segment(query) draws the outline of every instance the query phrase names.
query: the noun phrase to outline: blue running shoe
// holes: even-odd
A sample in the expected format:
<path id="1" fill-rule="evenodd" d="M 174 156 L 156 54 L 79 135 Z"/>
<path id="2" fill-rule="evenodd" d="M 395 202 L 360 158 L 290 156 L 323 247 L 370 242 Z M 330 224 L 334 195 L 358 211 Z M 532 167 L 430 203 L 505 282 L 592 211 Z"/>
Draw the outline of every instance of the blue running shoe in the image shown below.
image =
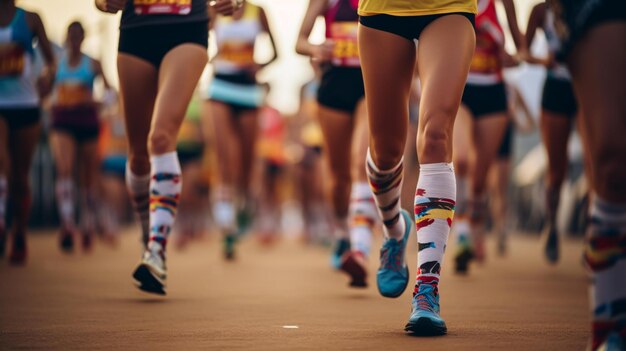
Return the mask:
<path id="1" fill-rule="evenodd" d="M 341 266 L 342 262 L 342 258 L 344 254 L 350 250 L 350 243 L 349 239 L 338 239 L 335 243 L 331 257 L 331 265 L 334 269 L 339 270 Z"/>
<path id="2" fill-rule="evenodd" d="M 444 320 L 440 317 L 439 296 L 436 295 L 434 287 L 430 284 L 421 284 L 417 293 L 412 300 L 412 312 L 405 327 L 405 331 L 411 335 L 422 336 L 432 336 L 443 335 L 447 333 L 447 328 Z"/>
<path id="3" fill-rule="evenodd" d="M 377 273 L 377 284 L 380 294 L 385 297 L 395 298 L 400 296 L 406 288 L 409 280 L 409 271 L 405 261 L 405 255 L 406 247 L 412 227 L 411 215 L 406 211 L 402 209 L 401 216 L 405 223 L 405 230 L 403 238 L 399 241 L 393 238 L 386 239 L 383 244 L 380 254 L 380 267 Z"/>

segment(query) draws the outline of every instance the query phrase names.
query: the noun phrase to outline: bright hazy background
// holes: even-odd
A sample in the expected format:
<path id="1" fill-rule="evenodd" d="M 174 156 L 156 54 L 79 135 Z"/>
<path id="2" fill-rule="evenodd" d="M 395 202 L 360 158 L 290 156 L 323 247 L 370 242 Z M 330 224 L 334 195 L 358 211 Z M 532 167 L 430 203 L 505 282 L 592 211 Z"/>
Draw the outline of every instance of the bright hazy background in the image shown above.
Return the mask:
<path id="1" fill-rule="evenodd" d="M 269 103 L 286 113 L 292 113 L 297 109 L 299 89 L 302 84 L 311 78 L 312 74 L 307 58 L 297 55 L 294 51 L 295 41 L 308 1 L 304 0 L 258 0 L 250 2 L 263 6 L 267 13 L 273 33 L 276 39 L 279 52 L 279 59 L 275 64 L 267 68 L 259 78 L 264 81 L 269 81 L 272 85 Z M 115 62 L 117 46 L 119 15 L 110 15 L 101 13 L 95 8 L 93 0 L 17 0 L 17 5 L 38 12 L 42 17 L 50 39 L 59 44 L 63 42 L 67 25 L 74 20 L 81 20 L 87 31 L 87 36 L 84 46 L 85 53 L 101 60 L 108 78 L 116 85 L 117 81 Z M 515 0 L 519 24 L 524 30 L 531 8 L 540 0 Z M 260 43 L 256 56 L 260 61 L 269 56 L 267 38 Z M 323 21 L 315 27 L 311 37 L 314 42 L 323 42 Z M 206 85 L 208 74 L 204 74 L 200 88 Z M 209 50 L 211 55 L 215 53 L 215 46 L 212 41 Z M 541 52 L 544 45 L 541 40 L 537 45 Z M 506 44 L 509 48 L 513 45 L 510 37 Z M 503 15 L 501 7 L 499 15 Z"/>

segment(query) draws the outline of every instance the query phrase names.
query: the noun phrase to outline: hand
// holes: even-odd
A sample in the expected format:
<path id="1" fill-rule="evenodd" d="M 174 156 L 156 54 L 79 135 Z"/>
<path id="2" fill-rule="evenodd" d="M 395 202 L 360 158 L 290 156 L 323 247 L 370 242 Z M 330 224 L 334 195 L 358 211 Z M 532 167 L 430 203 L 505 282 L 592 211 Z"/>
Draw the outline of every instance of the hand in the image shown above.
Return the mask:
<path id="1" fill-rule="evenodd" d="M 229 16 L 233 14 L 237 10 L 243 6 L 243 0 L 213 0 L 209 2 L 209 6 L 213 7 L 217 12 L 223 15 Z"/>
<path id="2" fill-rule="evenodd" d="M 41 75 L 37 79 L 36 84 L 39 95 L 42 99 L 49 95 L 52 91 L 54 84 L 54 80 L 56 76 L 55 69 L 51 66 L 45 66 L 42 70 Z"/>
<path id="3" fill-rule="evenodd" d="M 331 61 L 335 44 L 333 40 L 326 40 L 323 44 L 314 46 L 312 48 L 312 52 L 311 57 L 313 61 L 321 63 Z"/>
<path id="4" fill-rule="evenodd" d="M 96 7 L 100 10 L 104 12 L 106 12 L 114 14 L 121 10 L 123 10 L 126 4 L 127 0 L 96 0 Z"/>

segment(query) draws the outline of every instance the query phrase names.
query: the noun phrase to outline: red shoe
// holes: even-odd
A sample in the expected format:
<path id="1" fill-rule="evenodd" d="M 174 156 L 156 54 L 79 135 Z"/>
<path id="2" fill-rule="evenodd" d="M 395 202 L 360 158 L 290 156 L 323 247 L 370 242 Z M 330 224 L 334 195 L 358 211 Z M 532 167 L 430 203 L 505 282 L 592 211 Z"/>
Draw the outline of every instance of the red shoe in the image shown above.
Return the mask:
<path id="1" fill-rule="evenodd" d="M 353 251 L 347 251 L 342 257 L 341 262 L 340 269 L 346 273 L 351 277 L 351 281 L 349 284 L 349 286 L 357 288 L 363 288 L 367 287 L 367 264 L 364 256 L 361 252 Z"/>

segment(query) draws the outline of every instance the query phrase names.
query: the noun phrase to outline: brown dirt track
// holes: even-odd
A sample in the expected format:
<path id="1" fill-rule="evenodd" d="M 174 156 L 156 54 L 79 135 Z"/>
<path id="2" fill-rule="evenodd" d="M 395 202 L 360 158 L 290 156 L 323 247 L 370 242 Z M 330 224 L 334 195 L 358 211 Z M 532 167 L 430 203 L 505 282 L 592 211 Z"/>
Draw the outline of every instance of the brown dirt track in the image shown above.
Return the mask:
<path id="1" fill-rule="evenodd" d="M 25 267 L 11 267 L 5 262 L 0 262 L 0 349 L 126 349 L 331 350 L 583 350 L 586 346 L 588 324 L 586 278 L 580 264 L 581 242 L 566 242 L 561 265 L 549 267 L 542 258 L 538 239 L 514 236 L 510 256 L 503 260 L 492 255 L 484 267 L 475 267 L 468 278 L 452 275 L 450 257 L 446 263 L 441 286 L 443 316 L 447 321 L 449 334 L 443 337 L 419 338 L 406 336 L 402 329 L 408 317 L 411 285 L 399 299 L 385 299 L 378 295 L 374 284 L 365 290 L 348 289 L 346 277 L 329 269 L 327 250 L 314 247 L 305 247 L 296 241 L 284 240 L 273 248 L 262 247 L 249 238 L 241 247 L 239 260 L 234 263 L 223 262 L 219 254 L 220 244 L 214 239 L 198 243 L 183 252 L 172 251 L 169 256 L 168 297 L 158 298 L 138 291 L 131 283 L 130 275 L 139 257 L 139 245 L 134 235 L 126 232 L 118 250 L 98 246 L 92 254 L 62 255 L 56 247 L 56 237 L 47 233 L 30 236 L 30 263 Z M 415 242 L 413 237 L 408 263 L 413 275 L 415 270 Z M 284 325 L 297 325 L 299 329 L 284 329 Z M 372 272 L 376 266 L 375 259 L 370 261 Z"/>

